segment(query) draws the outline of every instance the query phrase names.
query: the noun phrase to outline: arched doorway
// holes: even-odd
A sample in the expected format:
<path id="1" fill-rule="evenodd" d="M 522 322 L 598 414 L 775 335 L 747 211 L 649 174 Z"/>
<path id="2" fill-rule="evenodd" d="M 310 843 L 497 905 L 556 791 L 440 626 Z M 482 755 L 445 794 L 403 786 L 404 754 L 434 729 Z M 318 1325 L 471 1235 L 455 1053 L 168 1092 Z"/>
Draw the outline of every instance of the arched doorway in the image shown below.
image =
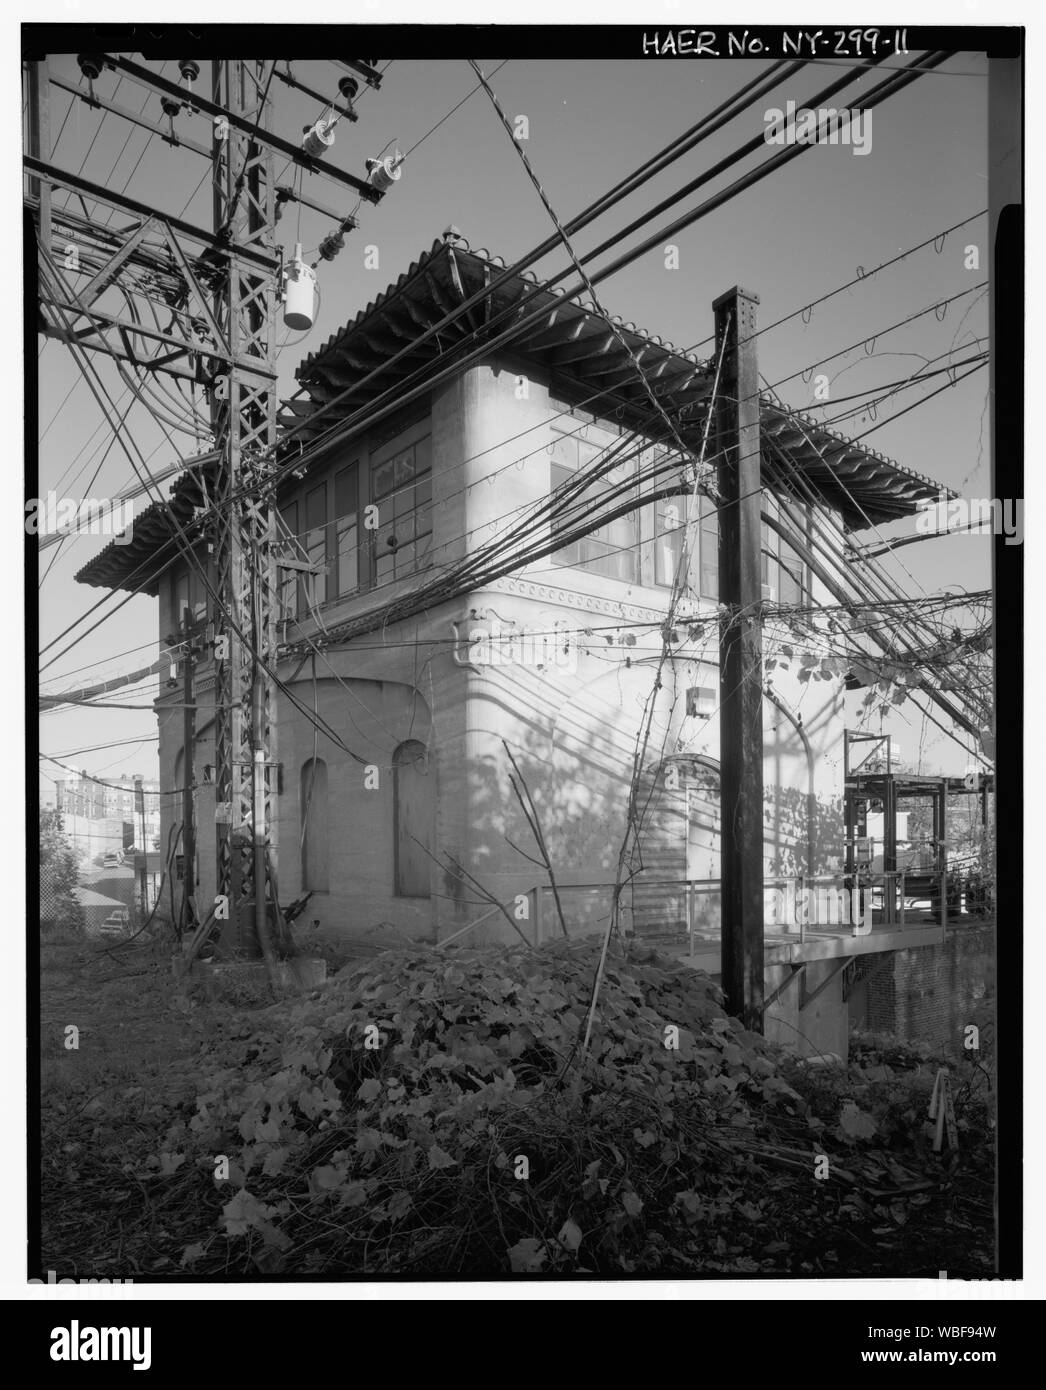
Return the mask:
<path id="1" fill-rule="evenodd" d="M 395 894 L 404 897 L 429 897 L 432 869 L 431 848 L 435 801 L 435 780 L 425 745 L 415 738 L 402 743 L 396 748 L 393 758 L 394 776 Z"/>
<path id="2" fill-rule="evenodd" d="M 318 893 L 330 893 L 329 817 L 327 763 L 322 759 L 308 759 L 302 768 L 300 793 L 301 815 L 301 868 L 303 889 Z"/>
<path id="3" fill-rule="evenodd" d="M 692 931 L 697 938 L 717 939 L 721 929 L 721 865 L 720 779 L 718 763 L 702 755 L 688 756 L 674 755 L 648 771 L 641 784 L 637 806 L 642 870 L 633 883 L 633 925 L 636 933 L 647 937 L 669 939 L 684 937 Z"/>

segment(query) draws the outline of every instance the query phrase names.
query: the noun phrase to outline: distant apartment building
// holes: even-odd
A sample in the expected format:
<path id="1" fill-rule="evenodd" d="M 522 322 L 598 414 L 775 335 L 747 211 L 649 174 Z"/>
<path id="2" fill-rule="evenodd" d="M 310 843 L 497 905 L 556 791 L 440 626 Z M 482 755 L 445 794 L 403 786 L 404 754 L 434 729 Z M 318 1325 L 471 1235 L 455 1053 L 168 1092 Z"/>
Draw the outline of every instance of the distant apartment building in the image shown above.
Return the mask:
<path id="1" fill-rule="evenodd" d="M 122 849 L 138 843 L 141 838 L 141 817 L 144 811 L 146 844 L 142 847 L 148 851 L 160 833 L 160 783 L 154 779 L 141 779 L 141 804 L 136 799 L 138 782 L 133 774 L 99 779 L 82 772 L 79 776 L 55 780 L 55 808 L 65 816 L 90 821 L 122 822 L 121 842 L 114 846 Z M 113 834 L 108 833 L 100 838 L 111 839 Z"/>

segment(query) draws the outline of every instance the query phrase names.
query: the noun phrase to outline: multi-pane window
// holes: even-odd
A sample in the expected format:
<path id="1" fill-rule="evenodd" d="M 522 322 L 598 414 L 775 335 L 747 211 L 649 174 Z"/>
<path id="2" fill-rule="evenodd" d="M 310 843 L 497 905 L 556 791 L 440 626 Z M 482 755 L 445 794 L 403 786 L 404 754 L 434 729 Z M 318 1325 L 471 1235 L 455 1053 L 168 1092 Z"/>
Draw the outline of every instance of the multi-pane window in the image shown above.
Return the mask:
<path id="1" fill-rule="evenodd" d="M 358 464 L 353 463 L 335 473 L 332 486 L 334 527 L 333 544 L 333 575 L 336 593 L 340 596 L 348 595 L 358 590 L 360 569 L 358 511 Z"/>
<path id="2" fill-rule="evenodd" d="M 573 540 L 552 554 L 552 562 L 627 582 L 671 588 L 675 582 L 686 536 L 687 518 L 694 506 L 686 479 L 678 477 L 678 489 L 598 528 L 586 537 Z M 606 512 L 626 502 L 630 494 L 638 501 L 640 494 L 672 486 L 671 472 L 657 471 L 657 461 L 669 458 L 664 448 L 639 451 L 635 445 L 624 445 L 621 464 L 576 492 L 577 471 L 590 469 L 603 451 L 575 434 L 555 438 L 551 451 L 550 478 L 553 499 L 560 503 L 552 518 L 553 531 L 564 535 L 583 522 L 584 512 L 602 502 Z M 718 596 L 718 523 L 714 504 L 702 497 L 699 502 L 697 527 L 691 537 L 691 575 L 699 583 L 701 596 Z M 636 481 L 631 489 L 620 486 L 634 475 Z"/>
<path id="3" fill-rule="evenodd" d="M 432 496 L 430 440 L 425 438 L 400 450 L 391 457 L 372 465 L 370 480 L 370 502 L 378 507 L 379 524 L 373 542 L 373 582 L 378 585 L 428 567 L 431 562 L 432 518 L 431 500 Z"/>
<path id="4" fill-rule="evenodd" d="M 555 435 L 551 448 L 550 483 L 554 507 L 552 519 L 553 536 L 565 537 L 589 520 L 657 490 L 666 494 L 561 546 L 552 554 L 552 563 L 626 582 L 672 589 L 676 579 L 694 503 L 684 474 L 674 479 L 671 468 L 657 466 L 670 458 L 665 448 L 639 449 L 623 442 L 621 463 L 584 483 L 578 475 L 592 472 L 607 452 L 581 436 L 583 431 Z M 785 604 L 801 604 L 810 587 L 806 563 L 790 543 L 764 522 L 761 529 L 763 595 L 769 600 Z M 700 495 L 690 537 L 690 583 L 704 598 L 719 598 L 719 524 L 715 502 Z M 783 515 L 773 494 L 763 493 L 762 507 L 791 531 L 795 522 Z M 808 524 L 805 507 L 792 506 L 804 534 Z"/>
<path id="5" fill-rule="evenodd" d="M 173 578 L 170 589 L 172 631 L 181 630 L 185 609 L 189 608 L 194 619 L 198 620 L 211 613 L 214 605 L 211 593 L 213 578 L 205 557 L 197 555 L 195 565 L 182 567 Z M 207 571 L 210 583 L 205 583 L 200 570 Z"/>
<path id="6" fill-rule="evenodd" d="M 614 510 L 636 495 L 635 484 L 628 481 L 635 471 L 634 461 L 626 461 L 595 478 L 579 491 L 575 486 L 578 470 L 589 472 L 604 452 L 595 445 L 574 435 L 557 437 L 553 447 L 550 477 L 554 500 L 558 496 L 560 504 L 553 516 L 553 532 L 568 533 L 582 523 L 590 512 Z M 639 575 L 638 514 L 634 511 L 611 520 L 553 553 L 554 564 L 583 568 L 590 573 L 631 583 L 637 582 Z"/>
<path id="7" fill-rule="evenodd" d="M 327 598 L 328 527 L 327 482 L 307 490 L 304 503 L 305 531 L 301 539 L 307 561 L 317 572 L 305 574 L 306 603 L 315 606 L 323 604 Z"/>
<path id="8" fill-rule="evenodd" d="M 315 573 L 291 569 L 280 570 L 281 618 L 308 618 L 310 609 L 425 569 L 431 564 L 432 524 L 432 497 L 430 441 L 427 436 L 404 445 L 385 445 L 371 458 L 364 456 L 330 472 L 322 481 L 313 481 L 296 500 L 282 504 L 281 542 L 284 555 L 298 562 L 306 562 Z M 368 527 L 362 525 L 365 516 L 373 519 Z"/>
<path id="9" fill-rule="evenodd" d="M 287 568 L 277 569 L 279 593 L 279 616 L 281 620 L 295 619 L 298 614 L 299 571 Z M 286 541 L 285 534 L 296 537 L 298 533 L 298 506 L 295 501 L 282 506 L 280 513 L 283 525 L 277 531 L 280 542 L 280 549 L 291 559 L 299 559 L 298 548 L 294 543 Z"/>
<path id="10" fill-rule="evenodd" d="M 686 523 L 688 499 L 683 495 L 673 495 L 666 498 L 659 498 L 654 505 L 654 523 L 655 585 L 670 587 L 674 584 L 682 554 Z"/>
<path id="11" fill-rule="evenodd" d="M 762 572 L 763 595 L 768 600 L 788 605 L 801 603 L 809 588 L 805 563 L 797 551 L 775 528 L 764 521 L 761 526 Z M 790 516 L 782 516 L 775 499 L 768 494 L 764 494 L 764 507 L 778 519 L 787 531 L 794 530 L 794 524 Z M 793 506 L 790 510 L 797 515 L 805 527 L 805 509 Z"/>

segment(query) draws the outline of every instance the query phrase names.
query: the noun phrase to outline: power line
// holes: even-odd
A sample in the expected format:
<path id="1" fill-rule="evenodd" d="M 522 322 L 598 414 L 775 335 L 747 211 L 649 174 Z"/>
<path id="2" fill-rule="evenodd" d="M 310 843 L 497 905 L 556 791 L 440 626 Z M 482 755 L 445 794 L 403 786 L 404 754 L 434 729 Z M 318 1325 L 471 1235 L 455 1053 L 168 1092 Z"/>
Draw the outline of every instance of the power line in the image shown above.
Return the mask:
<path id="1" fill-rule="evenodd" d="M 404 155 L 404 160 L 437 130 L 478 91 L 482 89 L 482 83 L 477 83 L 470 91 L 407 150 Z M 506 59 L 501 61 L 492 71 L 490 75 L 494 75 L 504 67 L 510 60 Z"/>
<path id="2" fill-rule="evenodd" d="M 572 236 L 691 149 L 721 129 L 750 104 L 806 65 L 802 60 L 794 63 L 778 62 L 769 72 L 758 76 L 658 153 L 645 161 L 611 189 L 566 224 L 565 231 Z M 555 248 L 559 237 L 556 233 L 515 262 L 414 339 L 409 349 L 400 350 L 385 366 L 391 365 L 465 316 L 471 308 Z M 494 315 L 484 330 L 491 329 L 564 278 L 570 271 L 566 269 L 554 276 L 534 285 L 519 303 Z M 381 368 L 368 374 L 362 382 L 336 396 L 310 415 L 311 422 L 379 375 Z M 289 426 L 284 430 L 283 442 L 297 434 L 300 427 Z M 309 448 L 322 447 L 330 435 L 330 430 Z M 842 82 L 819 94 L 816 100 L 848 83 Z M 585 288 L 579 284 L 566 298 L 574 298 Z M 463 341 L 478 340 L 481 332 L 476 330 Z M 495 342 L 499 345 L 513 335 L 502 333 Z M 521 328 L 533 322 L 534 315 L 515 327 Z M 349 425 L 355 425 L 358 417 L 353 417 Z"/>
<path id="3" fill-rule="evenodd" d="M 428 368 L 420 368 L 403 382 L 381 394 L 375 402 L 310 442 L 309 453 L 321 451 L 360 432 L 363 418 L 373 423 L 435 385 L 518 336 L 546 312 L 542 307 L 521 320 L 518 316 L 510 328 L 483 343 L 432 377 Z M 810 146 L 796 145 L 779 153 L 651 237 L 588 278 L 594 285 L 614 274 L 682 228 L 688 226 L 804 152 Z M 359 383 L 335 395 L 303 421 L 284 430 L 284 442 L 398 360 L 467 309 L 471 302 L 488 294 L 512 272 L 507 271 L 434 326 Z M 874 107 L 917 79 L 931 65 L 943 61 L 947 55 L 933 54 L 912 64 L 902 77 L 885 80 L 869 93 L 863 103 L 865 110 Z M 501 319 L 519 314 L 520 305 L 515 304 L 497 314 L 483 329 L 486 336 Z M 570 272 L 566 269 L 553 279 L 537 286 L 526 296 L 527 302 Z M 586 287 L 582 280 L 561 293 L 564 300 L 576 298 Z M 849 81 L 845 79 L 811 98 L 811 103 L 823 100 Z M 300 456 L 285 464 L 276 477 L 301 466 Z M 425 384 L 413 387 L 408 384 L 420 376 Z M 596 252 L 589 252 L 581 261 L 589 261 Z M 687 188 L 673 196 L 682 197 Z"/>

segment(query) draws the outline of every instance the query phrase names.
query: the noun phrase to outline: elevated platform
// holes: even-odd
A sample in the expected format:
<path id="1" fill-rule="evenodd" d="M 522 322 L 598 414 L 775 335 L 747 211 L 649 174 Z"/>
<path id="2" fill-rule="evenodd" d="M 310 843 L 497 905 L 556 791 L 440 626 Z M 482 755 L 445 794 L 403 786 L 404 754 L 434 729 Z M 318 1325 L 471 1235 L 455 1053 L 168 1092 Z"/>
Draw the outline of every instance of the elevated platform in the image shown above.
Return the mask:
<path id="1" fill-rule="evenodd" d="M 859 955 L 940 945 L 953 933 L 972 928 L 995 927 L 995 918 L 962 914 L 949 918 L 943 927 L 939 921 L 921 921 L 916 917 L 904 924 L 877 922 L 864 935 L 855 935 L 851 926 L 825 929 L 807 928 L 801 940 L 797 932 L 784 933 L 768 927 L 764 935 L 764 961 L 767 968 L 782 965 L 795 965 L 806 962 L 844 959 Z M 695 938 L 691 945 L 683 935 L 660 942 L 645 936 L 643 940 L 684 963 L 717 976 L 720 970 L 720 941 L 718 937 Z"/>
<path id="2" fill-rule="evenodd" d="M 824 929 L 808 928 L 801 940 L 798 933 L 783 933 L 768 929 L 764 936 L 764 962 L 767 967 L 844 958 L 862 954 L 915 948 L 942 944 L 948 929 L 937 923 L 873 924 L 870 931 L 862 935 L 854 934 L 852 928 Z M 689 944 L 685 940 L 674 946 L 667 943 L 658 948 L 694 968 L 718 975 L 720 967 L 720 941 L 716 938 Z"/>

